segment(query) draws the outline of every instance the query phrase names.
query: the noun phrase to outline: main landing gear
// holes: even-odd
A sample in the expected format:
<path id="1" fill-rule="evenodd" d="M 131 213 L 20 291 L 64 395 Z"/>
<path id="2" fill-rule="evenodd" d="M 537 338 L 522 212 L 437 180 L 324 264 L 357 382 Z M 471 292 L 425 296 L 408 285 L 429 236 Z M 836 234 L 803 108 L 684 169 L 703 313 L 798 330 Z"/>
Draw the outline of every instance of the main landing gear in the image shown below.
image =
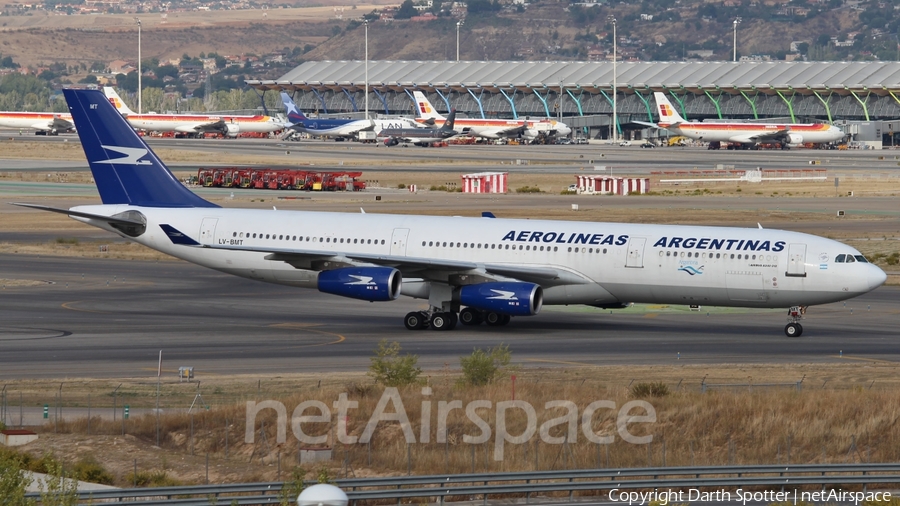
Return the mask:
<path id="1" fill-rule="evenodd" d="M 789 337 L 793 338 L 801 336 L 803 331 L 802 325 L 798 322 L 802 319 L 806 312 L 807 308 L 806 306 L 794 306 L 789 309 L 788 314 L 789 323 L 785 326 L 785 334 Z"/>
<path id="2" fill-rule="evenodd" d="M 507 324 L 511 321 L 511 316 L 488 311 L 483 311 L 473 308 L 467 307 L 457 314 L 452 311 L 448 312 L 442 311 L 421 311 L 408 313 L 404 319 L 404 325 L 409 330 L 422 330 L 428 328 L 435 330 L 453 330 L 458 323 L 469 326 L 479 325 L 483 322 L 489 326 L 502 326 Z"/>

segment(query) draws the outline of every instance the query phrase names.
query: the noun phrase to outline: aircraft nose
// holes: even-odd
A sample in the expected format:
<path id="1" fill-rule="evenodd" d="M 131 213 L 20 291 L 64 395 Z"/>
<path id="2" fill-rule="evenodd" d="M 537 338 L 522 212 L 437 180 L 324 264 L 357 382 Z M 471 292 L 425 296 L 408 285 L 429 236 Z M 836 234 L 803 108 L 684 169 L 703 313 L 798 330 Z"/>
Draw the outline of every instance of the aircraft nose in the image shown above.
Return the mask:
<path id="1" fill-rule="evenodd" d="M 883 270 L 876 266 L 869 264 L 868 280 L 869 290 L 873 290 L 877 288 L 886 282 L 887 278 L 886 274 Z"/>

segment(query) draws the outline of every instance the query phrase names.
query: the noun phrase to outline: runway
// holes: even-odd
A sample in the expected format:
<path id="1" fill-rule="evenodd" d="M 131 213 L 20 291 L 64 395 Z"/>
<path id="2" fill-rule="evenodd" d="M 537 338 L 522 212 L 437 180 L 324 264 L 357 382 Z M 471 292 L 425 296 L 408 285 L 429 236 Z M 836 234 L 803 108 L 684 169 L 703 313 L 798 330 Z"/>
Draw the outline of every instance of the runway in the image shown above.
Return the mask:
<path id="1" fill-rule="evenodd" d="M 474 348 L 509 343 L 515 362 L 527 367 L 632 364 L 808 363 L 863 359 L 900 362 L 896 336 L 898 287 L 884 287 L 852 301 L 810 308 L 802 339 L 787 339 L 783 333 L 785 311 L 704 308 L 696 312 L 659 307 L 639 307 L 613 312 L 580 307 L 549 307 L 533 318 L 515 318 L 508 327 L 458 327 L 453 332 L 406 331 L 401 317 L 410 310 L 424 308 L 424 302 L 405 298 L 391 303 L 366 303 L 304 290 L 244 280 L 178 261 L 156 263 L 112 260 L 1 255 L 6 277 L 44 281 L 29 287 L 4 287 L 0 292 L 0 379 L 59 377 L 125 377 L 154 374 L 160 349 L 169 368 L 192 365 L 198 373 L 239 374 L 366 370 L 375 347 L 380 339 L 399 340 L 404 351 L 419 355 L 419 364 L 429 370 L 455 365 Z"/>

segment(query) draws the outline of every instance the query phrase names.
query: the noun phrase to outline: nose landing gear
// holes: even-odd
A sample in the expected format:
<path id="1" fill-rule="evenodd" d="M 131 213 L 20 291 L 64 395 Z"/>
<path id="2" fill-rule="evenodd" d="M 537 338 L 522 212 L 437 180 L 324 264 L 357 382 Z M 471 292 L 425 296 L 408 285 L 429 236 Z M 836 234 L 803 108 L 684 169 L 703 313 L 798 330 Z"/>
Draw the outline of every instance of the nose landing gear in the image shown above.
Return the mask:
<path id="1" fill-rule="evenodd" d="M 802 325 L 798 322 L 803 319 L 807 309 L 807 306 L 794 306 L 789 309 L 788 314 L 788 318 L 789 322 L 786 326 L 784 330 L 787 337 L 795 338 L 801 336 L 803 331 Z"/>

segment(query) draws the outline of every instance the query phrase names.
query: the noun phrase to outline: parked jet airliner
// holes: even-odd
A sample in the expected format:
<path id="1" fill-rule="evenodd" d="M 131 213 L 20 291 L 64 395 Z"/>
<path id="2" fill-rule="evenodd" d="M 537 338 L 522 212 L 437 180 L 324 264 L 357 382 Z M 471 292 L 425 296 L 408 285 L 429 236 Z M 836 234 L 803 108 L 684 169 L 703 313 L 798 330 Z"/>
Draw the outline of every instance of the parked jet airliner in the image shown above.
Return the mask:
<path id="1" fill-rule="evenodd" d="M 262 115 L 249 116 L 245 115 L 229 115 L 225 116 L 201 114 L 137 114 L 128 107 L 111 86 L 102 88 L 108 99 L 125 118 L 133 128 L 150 131 L 170 131 L 200 135 L 206 132 L 220 133 L 229 137 L 237 137 L 241 132 L 256 133 L 271 133 L 284 129 L 283 125 L 273 117 Z"/>
<path id="2" fill-rule="evenodd" d="M 629 302 L 793 309 L 784 332 L 797 337 L 803 330 L 798 321 L 806 306 L 850 299 L 879 287 L 886 279 L 885 273 L 850 246 L 824 238 L 796 232 L 765 229 L 478 218 L 240 209 L 224 209 L 197 196 L 183 186 L 97 90 L 63 90 L 103 203 L 59 209 L 29 203 L 20 205 L 58 212 L 179 258 L 220 271 L 252 279 L 306 288 L 367 301 L 391 301 L 401 294 L 429 300 L 429 311 L 407 313 L 404 322 L 408 329 L 452 330 L 456 323 L 503 325 L 513 316 L 537 315 L 544 304 L 583 304 L 605 308 L 622 307 Z"/>
<path id="3" fill-rule="evenodd" d="M 385 129 L 415 128 L 417 124 L 412 120 L 405 118 L 383 119 L 312 119 L 305 116 L 296 105 L 291 97 L 286 92 L 282 91 L 281 96 L 289 123 L 285 127 L 316 136 L 355 137 L 362 131 L 373 131 L 377 136 Z"/>
<path id="4" fill-rule="evenodd" d="M 46 112 L 0 112 L 0 127 L 4 128 L 23 129 L 34 129 L 36 134 L 55 135 L 61 132 L 69 132 L 74 129 L 74 125 L 71 120 L 71 116 L 67 113 L 63 114 Z"/>
<path id="5" fill-rule="evenodd" d="M 660 120 L 658 124 L 634 121 L 639 124 L 667 130 L 673 134 L 707 142 L 727 142 L 749 147 L 753 147 L 760 143 L 777 142 L 784 148 L 799 146 L 804 143 L 827 143 L 844 139 L 845 133 L 837 127 L 823 123 L 801 124 L 780 124 L 721 122 L 687 122 L 677 111 L 662 92 L 655 92 L 654 96 Z"/>
<path id="6" fill-rule="evenodd" d="M 455 127 L 460 133 L 488 139 L 509 138 L 520 137 L 529 140 L 537 139 L 541 136 L 568 136 L 572 130 L 563 122 L 547 118 L 533 119 L 496 119 L 456 118 Z M 440 115 L 422 91 L 413 91 L 419 123 L 425 122 L 440 126 L 448 119 Z"/>

